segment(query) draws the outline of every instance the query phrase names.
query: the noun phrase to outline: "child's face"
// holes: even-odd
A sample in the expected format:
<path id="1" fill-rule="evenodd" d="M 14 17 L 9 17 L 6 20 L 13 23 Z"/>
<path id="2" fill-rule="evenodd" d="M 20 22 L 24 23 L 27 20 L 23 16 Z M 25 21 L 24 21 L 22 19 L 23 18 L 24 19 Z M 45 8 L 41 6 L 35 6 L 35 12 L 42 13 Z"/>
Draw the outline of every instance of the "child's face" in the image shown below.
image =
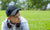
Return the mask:
<path id="1" fill-rule="evenodd" d="M 14 16 L 10 16 L 10 21 L 13 23 L 20 23 L 20 18 L 19 14 L 20 16 L 19 12 Z"/>

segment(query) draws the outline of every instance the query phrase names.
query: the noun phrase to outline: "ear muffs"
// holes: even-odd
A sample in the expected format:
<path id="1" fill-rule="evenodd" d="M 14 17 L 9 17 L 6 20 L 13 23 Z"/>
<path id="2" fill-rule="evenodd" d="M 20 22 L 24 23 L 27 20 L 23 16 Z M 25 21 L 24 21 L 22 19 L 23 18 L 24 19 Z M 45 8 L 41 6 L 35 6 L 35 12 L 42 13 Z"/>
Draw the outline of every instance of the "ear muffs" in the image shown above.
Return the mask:
<path id="1" fill-rule="evenodd" d="M 7 24 L 8 28 L 11 28 L 12 27 L 8 22 Z"/>
<path id="2" fill-rule="evenodd" d="M 17 22 L 16 27 L 20 27 L 20 24 L 22 23 L 18 23 Z"/>
<path id="3" fill-rule="evenodd" d="M 8 28 L 11 28 L 12 27 L 8 21 L 8 18 L 7 20 L 7 24 Z"/>
<path id="4" fill-rule="evenodd" d="M 8 28 L 12 28 L 12 27 L 8 21 L 7 19 L 7 24 Z M 20 27 L 20 24 L 22 23 L 16 23 L 16 27 Z"/>

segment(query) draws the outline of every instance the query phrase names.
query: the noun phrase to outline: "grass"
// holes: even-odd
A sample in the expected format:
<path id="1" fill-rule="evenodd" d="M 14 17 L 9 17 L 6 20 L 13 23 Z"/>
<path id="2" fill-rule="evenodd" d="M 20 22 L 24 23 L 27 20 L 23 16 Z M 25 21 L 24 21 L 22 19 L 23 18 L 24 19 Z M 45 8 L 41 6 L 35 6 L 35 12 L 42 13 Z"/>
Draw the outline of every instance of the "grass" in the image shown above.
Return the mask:
<path id="1" fill-rule="evenodd" d="M 26 19 L 27 19 L 29 26 L 29 30 L 50 30 L 50 11 L 38 11 L 28 10 L 30 11 L 26 10 L 28 11 L 20 11 L 21 16 L 22 16 Z M 1 25 L 2 23 L 1 22 L 5 20 L 7 17 L 5 11 L 0 11 L 0 30 L 1 30 Z"/>

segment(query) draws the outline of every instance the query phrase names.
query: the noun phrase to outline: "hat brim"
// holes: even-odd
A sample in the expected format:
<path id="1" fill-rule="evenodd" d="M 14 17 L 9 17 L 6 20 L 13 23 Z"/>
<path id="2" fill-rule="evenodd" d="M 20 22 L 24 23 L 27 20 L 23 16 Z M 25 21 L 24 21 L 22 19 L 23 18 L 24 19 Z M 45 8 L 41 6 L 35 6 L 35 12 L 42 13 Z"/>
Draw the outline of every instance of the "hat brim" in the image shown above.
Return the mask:
<path id="1" fill-rule="evenodd" d="M 11 16 L 15 15 L 18 10 L 22 10 L 20 9 L 16 9 L 9 15 Z"/>

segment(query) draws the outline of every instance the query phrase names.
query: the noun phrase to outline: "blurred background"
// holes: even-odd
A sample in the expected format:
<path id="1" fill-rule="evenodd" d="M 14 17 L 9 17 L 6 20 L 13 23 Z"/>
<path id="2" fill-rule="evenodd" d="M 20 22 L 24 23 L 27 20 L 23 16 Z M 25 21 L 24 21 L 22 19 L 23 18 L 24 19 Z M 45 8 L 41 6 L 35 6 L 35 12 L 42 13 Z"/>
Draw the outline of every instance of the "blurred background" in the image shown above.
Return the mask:
<path id="1" fill-rule="evenodd" d="M 1 30 L 1 25 L 3 21 L 7 18 L 6 13 L 6 8 L 10 5 L 14 5 L 20 9 L 23 9 L 20 11 L 20 15 L 24 17 L 26 19 L 27 19 L 29 26 L 29 30 L 50 30 L 50 0 L 0 0 L 0 30 Z"/>
<path id="2" fill-rule="evenodd" d="M 35 9 L 43 10 L 50 9 L 50 0 L 0 0 L 0 10 L 4 10 L 8 7 L 6 6 L 13 5 L 14 5 L 18 7 L 18 8 L 22 8 L 24 10 L 28 10 L 32 9 L 30 10 Z M 4 6 L 4 7 L 3 8 L 3 6 Z"/>

